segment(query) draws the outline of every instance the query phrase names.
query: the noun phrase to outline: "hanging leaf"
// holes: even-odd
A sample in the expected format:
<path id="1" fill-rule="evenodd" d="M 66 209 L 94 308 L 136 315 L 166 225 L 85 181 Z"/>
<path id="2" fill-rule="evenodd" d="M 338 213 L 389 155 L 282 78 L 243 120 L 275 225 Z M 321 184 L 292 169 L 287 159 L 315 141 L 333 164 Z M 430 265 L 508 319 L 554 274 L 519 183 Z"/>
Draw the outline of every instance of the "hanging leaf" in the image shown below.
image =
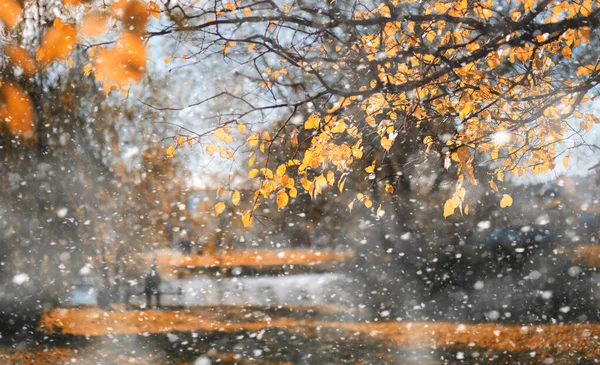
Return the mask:
<path id="1" fill-rule="evenodd" d="M 176 145 L 174 144 L 167 148 L 166 154 L 167 158 L 171 158 L 175 156 L 175 151 Z"/>
<path id="2" fill-rule="evenodd" d="M 219 202 L 214 206 L 215 214 L 218 216 L 223 213 L 224 209 L 225 211 L 226 206 L 224 202 Z"/>
<path id="3" fill-rule="evenodd" d="M 570 155 L 566 155 L 563 159 L 562 161 L 564 168 L 567 168 L 568 167 Z"/>
<path id="4" fill-rule="evenodd" d="M 282 189 L 277 192 L 276 204 L 277 202 L 278 209 L 280 209 L 284 207 L 288 204 L 288 196 L 284 189 Z"/>
<path id="5" fill-rule="evenodd" d="M 319 118 L 317 114 L 312 114 L 305 123 L 304 126 L 304 128 L 308 130 L 313 129 L 318 129 L 319 127 Z"/>
<path id="6" fill-rule="evenodd" d="M 453 203 L 452 200 L 453 199 L 449 199 L 445 202 L 444 207 L 444 213 L 443 211 L 444 218 L 446 218 L 454 213 L 455 208 Z"/>
<path id="7" fill-rule="evenodd" d="M 512 197 L 510 195 L 506 194 L 504 194 L 500 202 L 500 207 L 503 208 L 509 207 L 512 205 L 513 201 Z"/>
<path id="8" fill-rule="evenodd" d="M 253 220 L 253 212 L 251 211 L 246 211 L 242 214 L 241 219 L 243 224 L 246 228 L 250 226 Z"/>
<path id="9" fill-rule="evenodd" d="M 236 206 L 239 204 L 241 197 L 239 191 L 235 190 L 232 196 L 232 203 L 235 207 Z"/>
<path id="10" fill-rule="evenodd" d="M 60 18 L 56 18 L 52 27 L 48 29 L 43 38 L 35 59 L 39 61 L 42 68 L 54 61 L 60 59 L 66 59 L 74 51 L 76 39 L 76 31 L 73 26 L 63 24 Z"/>

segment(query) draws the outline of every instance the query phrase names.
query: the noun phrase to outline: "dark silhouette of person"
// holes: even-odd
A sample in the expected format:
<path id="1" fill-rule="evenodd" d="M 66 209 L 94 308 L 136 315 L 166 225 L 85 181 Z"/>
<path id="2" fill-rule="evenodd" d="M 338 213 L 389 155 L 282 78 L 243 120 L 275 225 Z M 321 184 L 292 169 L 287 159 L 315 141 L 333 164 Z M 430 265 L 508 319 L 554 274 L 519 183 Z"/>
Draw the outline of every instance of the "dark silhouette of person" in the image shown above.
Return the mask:
<path id="1" fill-rule="evenodd" d="M 156 296 L 156 307 L 159 308 L 160 306 L 160 293 L 159 288 L 161 281 L 157 268 L 156 262 L 154 262 L 151 267 L 150 271 L 148 273 L 145 277 L 145 282 L 144 291 L 146 298 L 146 308 L 151 308 L 152 300 L 152 296 Z"/>

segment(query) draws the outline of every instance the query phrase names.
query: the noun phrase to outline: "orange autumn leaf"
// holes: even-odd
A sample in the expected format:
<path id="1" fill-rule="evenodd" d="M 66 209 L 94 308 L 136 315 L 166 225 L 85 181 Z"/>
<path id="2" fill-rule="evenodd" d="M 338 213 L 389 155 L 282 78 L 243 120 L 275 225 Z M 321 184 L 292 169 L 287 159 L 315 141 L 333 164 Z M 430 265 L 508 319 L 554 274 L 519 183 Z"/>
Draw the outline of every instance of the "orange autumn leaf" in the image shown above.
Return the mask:
<path id="1" fill-rule="evenodd" d="M 30 98 L 21 88 L 11 83 L 4 83 L 0 89 L 0 120 L 7 128 L 10 133 L 14 136 L 19 136 L 25 139 L 31 139 L 35 138 L 35 111 Z"/>
<path id="2" fill-rule="evenodd" d="M 106 15 L 98 12 L 94 12 L 88 14 L 84 16 L 80 29 L 80 34 L 84 36 L 91 37 L 95 37 L 100 35 L 105 32 L 108 19 Z"/>
<path id="3" fill-rule="evenodd" d="M 123 8 L 122 17 L 121 17 L 123 24 L 124 28 L 129 32 L 137 34 L 141 34 L 144 32 L 150 13 L 149 9 L 142 2 L 138 1 L 129 1 Z"/>
<path id="4" fill-rule="evenodd" d="M 154 2 L 150 2 L 148 5 L 148 10 L 153 17 L 155 18 L 159 18 L 160 16 L 160 9 L 158 5 Z"/>
<path id="5" fill-rule="evenodd" d="M 76 29 L 71 25 L 66 25 L 58 18 L 56 18 L 51 28 L 47 31 L 42 40 L 41 45 L 37 51 L 36 60 L 39 61 L 42 68 L 57 59 L 66 59 L 71 54 L 75 47 L 76 37 Z"/>
<path id="6" fill-rule="evenodd" d="M 226 206 L 224 202 L 219 202 L 214 206 L 215 214 L 218 216 L 223 213 L 224 209 L 225 211 Z"/>
<path id="7" fill-rule="evenodd" d="M 4 50 L 5 54 L 9 57 L 12 63 L 21 68 L 26 75 L 30 76 L 36 73 L 37 67 L 34 59 L 28 51 L 24 49 L 17 45 L 12 44 L 5 46 Z"/>
<path id="8" fill-rule="evenodd" d="M 241 198 L 240 193 L 240 192 L 236 190 L 233 194 L 231 199 L 234 206 L 237 206 L 239 203 Z"/>
<path id="9" fill-rule="evenodd" d="M 279 210 L 280 209 L 284 207 L 288 204 L 289 199 L 287 194 L 285 191 L 285 189 L 282 189 L 277 192 L 276 202 Z"/>
<path id="10" fill-rule="evenodd" d="M 0 0 L 0 21 L 9 28 L 14 28 L 18 21 L 21 10 L 21 6 L 16 2 L 12 0 Z"/>
<path id="11" fill-rule="evenodd" d="M 101 81 L 107 80 L 118 85 L 125 86 L 129 84 L 140 80 L 145 70 L 146 60 L 146 52 L 142 41 L 140 37 L 130 33 L 125 33 L 118 41 L 115 47 L 107 51 L 100 51 L 94 62 L 96 70 L 95 74 L 97 79 Z"/>
<path id="12" fill-rule="evenodd" d="M 241 219 L 243 224 L 246 228 L 250 226 L 252 222 L 253 218 L 253 214 L 252 211 L 246 211 L 242 214 Z"/>

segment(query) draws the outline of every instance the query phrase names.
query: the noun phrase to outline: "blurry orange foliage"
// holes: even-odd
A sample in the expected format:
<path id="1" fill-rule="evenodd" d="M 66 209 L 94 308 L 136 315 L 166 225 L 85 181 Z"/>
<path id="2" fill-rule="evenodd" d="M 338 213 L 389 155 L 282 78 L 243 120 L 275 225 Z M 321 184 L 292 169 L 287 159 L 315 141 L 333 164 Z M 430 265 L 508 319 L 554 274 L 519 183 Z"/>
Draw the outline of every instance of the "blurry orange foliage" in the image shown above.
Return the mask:
<path id="1" fill-rule="evenodd" d="M 100 49 L 95 60 L 96 78 L 101 81 L 108 81 L 121 86 L 125 86 L 132 82 L 135 82 L 140 80 L 145 70 L 146 58 L 145 48 L 141 38 L 137 35 L 130 33 L 125 33 L 117 42 L 116 46 L 109 50 Z"/>
<path id="2" fill-rule="evenodd" d="M 35 122 L 35 112 L 29 97 L 21 88 L 11 83 L 4 83 L 0 88 L 0 120 L 7 128 L 12 135 L 21 137 L 30 140 L 35 138 L 34 128 Z"/>
<path id="3" fill-rule="evenodd" d="M 89 37 L 93 37 L 101 35 L 106 29 L 108 18 L 106 15 L 99 12 L 92 12 L 84 16 L 80 30 L 81 35 Z"/>
<path id="4" fill-rule="evenodd" d="M 121 18 L 125 30 L 132 33 L 139 34 L 143 33 L 150 14 L 149 9 L 142 3 L 138 1 L 129 1 L 119 0 L 113 7 L 113 11 Z"/>
<path id="5" fill-rule="evenodd" d="M 48 30 L 44 36 L 40 47 L 38 50 L 36 58 L 40 63 L 41 67 L 44 67 L 55 60 L 60 59 L 64 59 L 69 56 L 74 49 L 76 40 L 76 31 L 73 26 L 63 24 L 59 18 L 56 18 L 52 27 Z"/>
<path id="6" fill-rule="evenodd" d="M 14 28 L 18 21 L 19 16 L 21 11 L 20 5 L 16 2 L 12 0 L 0 0 L 0 19 L 6 26 L 10 28 Z"/>
<path id="7" fill-rule="evenodd" d="M 37 71 L 37 67 L 34 59 L 30 53 L 26 50 L 15 44 L 11 44 L 4 47 L 4 52 L 16 66 L 20 67 L 24 71 L 25 75 L 31 76 Z"/>

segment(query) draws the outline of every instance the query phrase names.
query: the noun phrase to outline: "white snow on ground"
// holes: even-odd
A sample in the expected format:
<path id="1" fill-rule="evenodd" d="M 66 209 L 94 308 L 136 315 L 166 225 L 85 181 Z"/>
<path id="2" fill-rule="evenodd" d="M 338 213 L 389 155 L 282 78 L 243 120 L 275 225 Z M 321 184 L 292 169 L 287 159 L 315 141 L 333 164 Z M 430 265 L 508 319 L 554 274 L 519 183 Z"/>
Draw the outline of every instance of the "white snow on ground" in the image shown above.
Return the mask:
<path id="1" fill-rule="evenodd" d="M 201 277 L 165 282 L 161 284 L 161 297 L 161 305 L 167 306 L 180 305 L 187 306 L 234 305 L 297 305 L 352 304 L 352 295 L 349 291 L 349 278 L 340 274 L 326 273 L 324 274 L 306 274 L 275 277 L 245 277 L 226 279 L 220 281 L 209 277 Z M 140 304 L 146 299 L 142 296 L 136 296 L 130 301 L 134 304 Z"/>

